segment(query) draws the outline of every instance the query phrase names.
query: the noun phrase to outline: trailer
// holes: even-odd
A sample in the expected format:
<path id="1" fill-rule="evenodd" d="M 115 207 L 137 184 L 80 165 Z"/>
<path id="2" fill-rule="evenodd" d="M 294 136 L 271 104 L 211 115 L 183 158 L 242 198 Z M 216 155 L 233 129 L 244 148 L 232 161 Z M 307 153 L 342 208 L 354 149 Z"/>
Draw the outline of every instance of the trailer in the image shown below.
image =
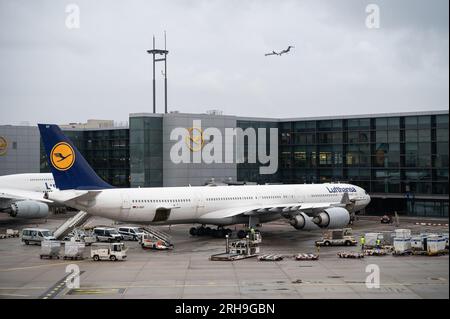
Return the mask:
<path id="1" fill-rule="evenodd" d="M 64 243 L 64 251 L 63 258 L 66 259 L 78 260 L 79 259 L 84 259 L 83 252 L 84 254 L 85 248 L 85 244 L 81 242 L 69 241 L 68 241 Z"/>
<path id="2" fill-rule="evenodd" d="M 337 254 L 339 258 L 350 258 L 357 259 L 364 258 L 364 254 L 362 253 L 355 252 L 351 252 L 341 251 L 343 252 L 338 252 Z"/>
<path id="3" fill-rule="evenodd" d="M 274 254 L 266 254 L 258 257 L 258 260 L 261 261 L 279 261 L 283 260 L 284 257 L 282 255 Z"/>
<path id="4" fill-rule="evenodd" d="M 329 230 L 323 233 L 323 239 L 315 242 L 316 246 L 356 246 L 357 242 L 355 238 L 351 235 L 353 230 L 350 228 L 345 228 L 343 229 L 339 229 Z"/>
<path id="5" fill-rule="evenodd" d="M 300 261 L 317 260 L 319 259 L 319 255 L 318 254 L 306 253 L 301 253 L 294 256 L 295 260 Z"/>
<path id="6" fill-rule="evenodd" d="M 59 241 L 55 241 L 51 240 L 51 241 L 46 240 L 41 242 L 41 249 L 40 258 L 42 259 L 46 258 L 47 259 L 52 259 L 54 258 L 59 259 L 61 244 Z"/>

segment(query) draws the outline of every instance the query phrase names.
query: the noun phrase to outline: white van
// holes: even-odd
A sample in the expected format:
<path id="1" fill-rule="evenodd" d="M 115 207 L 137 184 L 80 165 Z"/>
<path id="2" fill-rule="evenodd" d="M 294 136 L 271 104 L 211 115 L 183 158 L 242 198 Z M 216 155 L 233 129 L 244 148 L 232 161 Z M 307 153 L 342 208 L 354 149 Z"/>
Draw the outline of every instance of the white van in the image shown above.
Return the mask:
<path id="1" fill-rule="evenodd" d="M 143 228 L 139 227 L 122 226 L 118 228 L 118 231 L 122 236 L 124 240 L 128 240 L 137 241 L 141 239 L 144 233 L 144 232 Z"/>
<path id="2" fill-rule="evenodd" d="M 118 232 L 115 228 L 105 227 L 97 227 L 95 228 L 94 229 L 93 236 L 96 237 L 97 241 L 100 242 L 118 242 L 124 239 L 123 238 Z"/>
<path id="3" fill-rule="evenodd" d="M 56 239 L 48 229 L 38 228 L 26 228 L 22 230 L 22 242 L 23 242 L 27 245 L 32 244 L 36 244 L 41 245 L 41 242 L 45 240 L 47 241 L 52 240 L 56 240 Z"/>

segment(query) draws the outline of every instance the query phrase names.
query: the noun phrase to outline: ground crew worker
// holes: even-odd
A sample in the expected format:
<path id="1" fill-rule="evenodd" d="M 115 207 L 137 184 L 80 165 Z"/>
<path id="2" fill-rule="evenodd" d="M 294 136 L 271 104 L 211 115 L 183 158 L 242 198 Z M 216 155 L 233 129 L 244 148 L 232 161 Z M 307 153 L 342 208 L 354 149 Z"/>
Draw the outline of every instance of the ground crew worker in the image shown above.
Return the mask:
<path id="1" fill-rule="evenodd" d="M 378 239 L 376 241 L 376 246 L 378 249 L 381 248 L 381 241 L 382 240 Z"/>
<path id="2" fill-rule="evenodd" d="M 363 236 L 361 236 L 360 240 L 361 246 L 361 250 L 364 251 L 365 241 L 365 237 Z"/>
<path id="3" fill-rule="evenodd" d="M 256 238 L 255 233 L 255 229 L 252 227 L 250 230 L 251 236 L 251 240 L 255 240 Z"/>

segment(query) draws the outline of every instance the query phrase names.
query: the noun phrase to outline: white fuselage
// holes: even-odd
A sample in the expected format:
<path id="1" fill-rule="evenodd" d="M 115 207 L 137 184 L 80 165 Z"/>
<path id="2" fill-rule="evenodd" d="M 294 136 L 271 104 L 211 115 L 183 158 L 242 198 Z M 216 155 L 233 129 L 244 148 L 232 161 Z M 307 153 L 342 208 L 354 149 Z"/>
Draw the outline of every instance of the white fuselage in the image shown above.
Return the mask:
<path id="1" fill-rule="evenodd" d="M 16 174 L 0 176 L 0 189 L 15 189 L 42 193 L 54 191 L 56 187 L 53 177 L 51 173 L 26 173 L 22 174 Z"/>
<path id="2" fill-rule="evenodd" d="M 68 205 L 92 214 L 116 220 L 138 223 L 159 224 L 204 223 L 222 225 L 245 223 L 248 217 L 235 217 L 211 219 L 205 220 L 204 216 L 209 213 L 235 208 L 244 211 L 258 207 L 274 207 L 287 204 L 300 206 L 304 203 L 324 203 L 339 204 L 347 187 L 353 190 L 347 192 L 351 201 L 355 202 L 352 211 L 358 211 L 364 208 L 370 201 L 370 196 L 360 187 L 347 184 L 298 184 L 296 185 L 268 185 L 222 186 L 147 188 L 115 189 L 104 189 L 92 199 L 74 201 Z M 280 218 L 282 214 L 271 212 L 260 216 L 260 223 Z M 51 194 L 49 198 L 58 201 L 58 192 Z"/>

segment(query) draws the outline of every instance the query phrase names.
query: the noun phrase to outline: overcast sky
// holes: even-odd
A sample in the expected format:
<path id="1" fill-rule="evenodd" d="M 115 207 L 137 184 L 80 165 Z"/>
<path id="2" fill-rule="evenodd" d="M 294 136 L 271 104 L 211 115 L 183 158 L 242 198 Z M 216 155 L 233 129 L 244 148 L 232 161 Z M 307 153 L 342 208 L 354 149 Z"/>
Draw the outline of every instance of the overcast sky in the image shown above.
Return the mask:
<path id="1" fill-rule="evenodd" d="M 139 0 L 124 1 L 102 0 L 0 0 L 0 124 L 51 122 L 57 123 L 80 122 L 93 118 L 127 121 L 129 112 L 152 112 L 152 59 L 145 51 L 151 47 L 152 35 L 156 34 L 158 47 L 163 47 L 163 32 L 167 29 L 168 49 L 168 98 L 169 110 L 198 113 L 211 109 L 221 109 L 224 114 L 265 117 L 292 117 L 439 110 L 449 108 L 449 59 L 448 0 L 417 1 L 407 0 L 278 1 L 260 0 L 157 1 Z M 366 25 L 366 5 L 376 3 L 380 9 L 380 29 L 369 29 Z M 66 5 L 76 3 L 80 10 L 80 29 L 66 28 Z M 163 111 L 163 80 L 160 63 L 157 70 L 157 110 Z M 289 45 L 296 46 L 289 54 L 265 57 L 264 53 L 284 49 Z"/>

